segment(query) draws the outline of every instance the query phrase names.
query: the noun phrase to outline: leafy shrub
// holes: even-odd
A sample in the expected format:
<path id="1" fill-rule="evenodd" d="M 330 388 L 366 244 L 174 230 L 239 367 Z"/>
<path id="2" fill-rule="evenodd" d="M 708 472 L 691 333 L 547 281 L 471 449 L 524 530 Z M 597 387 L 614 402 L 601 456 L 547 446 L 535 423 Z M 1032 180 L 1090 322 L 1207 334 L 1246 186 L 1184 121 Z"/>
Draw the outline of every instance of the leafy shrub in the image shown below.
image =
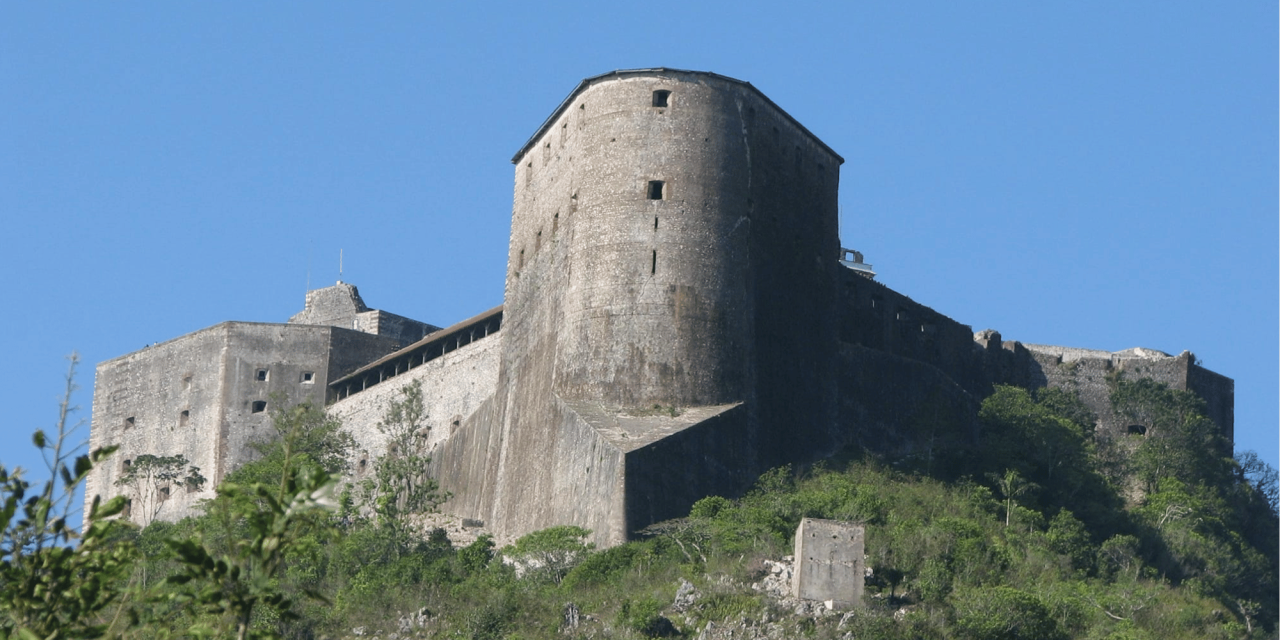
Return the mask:
<path id="1" fill-rule="evenodd" d="M 652 596 L 634 601 L 630 600 L 624 600 L 618 612 L 617 623 L 621 627 L 638 632 L 648 637 L 672 637 L 680 633 L 668 619 L 661 615 L 662 604 Z"/>
<path id="2" fill-rule="evenodd" d="M 572 569 L 565 577 L 562 583 L 566 588 L 575 588 L 581 585 L 601 585 L 614 583 L 623 575 L 634 567 L 638 558 L 647 554 L 653 544 L 649 542 L 632 542 L 589 555 Z"/>
<path id="3" fill-rule="evenodd" d="M 491 535 L 485 534 L 477 538 L 473 543 L 457 551 L 457 556 L 460 567 L 465 574 L 473 574 L 478 573 L 487 567 L 494 554 L 493 550 L 495 546 Z"/>
<path id="4" fill-rule="evenodd" d="M 559 585 L 573 567 L 585 557 L 592 546 L 583 540 L 591 531 L 575 526 L 556 526 L 530 533 L 518 539 L 514 545 L 504 550 L 504 554 L 523 568 L 525 577 L 547 579 Z"/>
<path id="5" fill-rule="evenodd" d="M 729 500 L 720 496 L 709 496 L 695 502 L 690 512 L 690 517 L 695 518 L 713 518 L 726 509 L 733 507 L 733 503 Z"/>
<path id="6" fill-rule="evenodd" d="M 954 601 L 956 619 L 955 626 L 958 638 L 974 640 L 1065 640 L 1066 636 L 1052 617 L 1044 603 L 1037 596 L 1009 587 L 997 587 L 972 589 L 958 594 Z"/>

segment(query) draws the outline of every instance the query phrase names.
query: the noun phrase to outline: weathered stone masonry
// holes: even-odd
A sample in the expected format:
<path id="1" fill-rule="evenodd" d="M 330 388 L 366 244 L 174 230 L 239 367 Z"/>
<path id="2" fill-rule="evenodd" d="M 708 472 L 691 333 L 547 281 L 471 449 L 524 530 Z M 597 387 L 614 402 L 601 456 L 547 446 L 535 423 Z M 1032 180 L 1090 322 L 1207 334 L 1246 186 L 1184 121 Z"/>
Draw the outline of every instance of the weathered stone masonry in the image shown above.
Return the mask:
<path id="1" fill-rule="evenodd" d="M 427 399 L 433 475 L 453 496 L 444 509 L 511 536 L 562 523 L 590 528 L 598 545 L 617 544 L 651 522 L 682 515 L 703 495 L 737 493 L 770 466 L 816 460 L 849 444 L 928 458 L 941 442 L 978 442 L 977 403 L 998 383 L 1073 389 L 1098 414 L 1102 431 L 1124 432 L 1106 401 L 1106 377 L 1118 370 L 1200 393 L 1227 438 L 1232 434 L 1233 382 L 1196 365 L 1190 353 L 1175 357 L 1145 350 L 1111 353 L 1005 342 L 993 330 L 979 333 L 875 281 L 860 253 L 841 249 L 836 220 L 841 157 L 750 84 L 710 73 L 647 68 L 584 79 L 515 155 L 514 204 L 503 305 L 443 329 L 366 307 L 353 286 L 342 284 L 308 293 L 306 308 L 283 326 L 228 323 L 99 365 L 94 411 L 93 446 L 121 443 L 123 455 L 184 453 L 215 479 L 245 459 L 244 443 L 263 431 L 262 391 L 275 390 L 299 400 L 327 401 L 361 445 L 356 475 L 386 449 L 376 426 L 388 401 L 407 383 L 421 383 Z M 118 469 L 95 473 L 90 489 L 110 494 Z M 189 498 L 160 515 L 178 518 Z"/>

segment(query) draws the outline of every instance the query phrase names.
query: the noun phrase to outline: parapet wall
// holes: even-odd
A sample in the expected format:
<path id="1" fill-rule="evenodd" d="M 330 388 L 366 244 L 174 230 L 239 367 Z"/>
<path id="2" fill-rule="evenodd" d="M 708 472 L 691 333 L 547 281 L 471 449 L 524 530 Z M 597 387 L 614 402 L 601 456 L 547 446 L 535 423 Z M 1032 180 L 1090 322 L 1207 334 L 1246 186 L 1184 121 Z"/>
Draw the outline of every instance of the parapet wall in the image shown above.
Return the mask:
<path id="1" fill-rule="evenodd" d="M 215 475 L 220 466 L 220 441 L 226 410 L 223 401 L 223 373 L 221 353 L 228 339 L 229 323 L 225 323 L 100 363 L 96 368 L 90 442 L 91 449 L 118 445 L 119 451 L 104 464 L 95 467 L 85 482 L 86 508 L 96 494 L 107 498 L 124 492 L 114 484 L 139 454 L 162 456 L 183 455 L 209 479 L 203 491 L 188 496 L 185 489 L 171 491 L 167 504 L 158 505 L 159 517 L 167 519 L 185 514 L 197 500 L 210 497 Z M 139 504 L 139 514 L 153 507 Z"/>
<path id="2" fill-rule="evenodd" d="M 1234 420 L 1234 381 L 1195 364 L 1193 354 L 1186 352 L 1173 356 L 1154 350 L 1137 348 L 1118 352 L 1098 351 L 1056 346 L 1025 344 L 1029 356 L 1026 360 L 1027 372 L 1024 376 L 1032 387 L 1048 385 L 1074 391 L 1098 417 L 1098 430 L 1107 436 L 1122 436 L 1129 432 L 1127 422 L 1113 411 L 1110 401 L 1111 382 L 1118 377 L 1130 379 L 1149 379 L 1177 390 L 1192 391 L 1205 400 L 1208 416 L 1219 428 L 1220 432 L 1229 442 L 1233 440 Z"/>
<path id="3" fill-rule="evenodd" d="M 494 334 L 432 359 L 394 378 L 333 403 L 327 410 L 330 415 L 341 420 L 355 438 L 358 452 L 353 464 L 353 473 L 360 479 L 371 469 L 370 463 L 386 453 L 386 436 L 375 427 L 383 418 L 390 403 L 402 399 L 401 391 L 406 385 L 421 384 L 426 411 L 426 425 L 429 429 L 427 447 L 432 452 L 462 426 L 463 421 L 494 393 L 500 353 L 500 338 Z"/>
<path id="4" fill-rule="evenodd" d="M 878 282 L 869 279 L 850 269 L 842 269 L 841 278 L 839 329 L 840 341 L 847 345 L 854 345 L 927 364 L 938 369 L 967 391 L 980 398 L 990 393 L 991 382 L 983 369 L 982 357 L 975 345 L 972 328 L 956 321 Z"/>

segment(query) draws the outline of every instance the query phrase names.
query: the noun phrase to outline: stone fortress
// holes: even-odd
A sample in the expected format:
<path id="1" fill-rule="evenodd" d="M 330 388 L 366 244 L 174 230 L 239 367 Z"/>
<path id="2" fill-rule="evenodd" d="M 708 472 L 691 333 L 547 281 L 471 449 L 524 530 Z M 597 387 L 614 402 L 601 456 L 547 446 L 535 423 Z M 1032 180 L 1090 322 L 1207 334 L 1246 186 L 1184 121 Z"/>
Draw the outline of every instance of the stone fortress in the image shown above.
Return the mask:
<path id="1" fill-rule="evenodd" d="M 690 504 L 710 494 L 735 495 L 771 466 L 817 460 L 850 445 L 928 460 L 978 439 L 977 406 L 995 385 L 1058 386 L 1077 392 L 1097 415 L 1104 438 L 1142 430 L 1114 416 L 1107 400 L 1108 375 L 1150 378 L 1200 395 L 1229 442 L 1233 427 L 1233 381 L 1199 366 L 1188 351 L 1176 357 L 1145 349 L 1109 352 L 1005 342 L 995 331 L 977 332 L 879 283 L 860 253 L 842 248 L 836 227 L 840 156 L 749 83 L 710 73 L 660 68 L 611 72 L 581 81 L 514 157 L 515 193 L 503 305 L 444 329 L 366 307 L 354 286 L 343 283 L 308 293 L 304 310 L 284 324 L 227 322 L 99 364 L 95 381 L 91 446 L 120 445 L 120 453 L 91 476 L 87 495 L 117 493 L 114 483 L 135 455 L 185 455 L 210 480 L 202 490 L 166 492 L 159 518 L 178 519 L 250 454 L 245 443 L 268 436 L 272 398 L 323 403 L 357 439 L 360 451 L 352 472 L 360 477 L 387 448 L 375 425 L 404 384 L 421 382 L 427 404 L 432 476 L 453 496 L 442 509 L 509 537 L 562 523 L 589 528 L 597 545 L 616 545 L 650 523 L 687 514 Z"/>

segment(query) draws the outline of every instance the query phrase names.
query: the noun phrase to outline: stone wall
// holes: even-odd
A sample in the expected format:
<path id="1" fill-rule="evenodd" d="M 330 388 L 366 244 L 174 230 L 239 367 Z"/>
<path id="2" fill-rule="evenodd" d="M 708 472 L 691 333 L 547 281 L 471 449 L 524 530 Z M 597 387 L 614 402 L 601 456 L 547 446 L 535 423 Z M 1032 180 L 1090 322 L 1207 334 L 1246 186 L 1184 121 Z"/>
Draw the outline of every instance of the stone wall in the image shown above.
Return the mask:
<path id="1" fill-rule="evenodd" d="M 941 472 L 959 469 L 964 463 L 957 457 L 977 444 L 979 434 L 977 416 L 980 398 L 970 393 L 942 370 L 927 363 L 856 345 L 843 344 L 840 348 L 840 410 L 838 426 L 842 444 L 853 444 L 866 450 L 893 457 L 905 456 L 917 460 L 919 468 Z"/>
<path id="2" fill-rule="evenodd" d="M 841 276 L 841 303 L 839 317 L 839 336 L 842 343 L 859 346 L 928 364 L 940 370 L 972 394 L 983 397 L 989 394 L 991 383 L 983 371 L 982 357 L 975 345 L 972 328 L 956 321 L 878 282 L 868 279 L 849 269 L 843 269 Z"/>
<path id="3" fill-rule="evenodd" d="M 427 442 L 428 450 L 433 451 L 454 432 L 461 428 L 462 422 L 493 394 L 497 379 L 498 359 L 500 352 L 500 334 L 494 334 L 433 359 L 390 380 L 338 401 L 328 407 L 328 413 L 341 420 L 356 439 L 358 451 L 353 470 L 360 477 L 369 470 L 371 461 L 386 454 L 386 437 L 375 426 L 382 420 L 389 403 L 401 398 L 401 389 L 407 385 L 421 384 L 426 410 L 426 422 L 430 429 Z"/>
<path id="4" fill-rule="evenodd" d="M 357 314 L 370 310 L 360 296 L 357 287 L 339 280 L 336 285 L 308 291 L 305 298 L 304 309 L 290 318 L 287 322 L 294 324 L 336 326 L 354 330 L 354 320 Z"/>
<path id="5" fill-rule="evenodd" d="M 436 326 L 424 323 L 389 312 L 378 310 L 371 310 L 356 314 L 352 328 L 358 331 L 389 337 L 395 340 L 401 345 L 409 345 L 440 329 Z"/>
<path id="6" fill-rule="evenodd" d="M 662 435 L 650 441 L 638 440 L 626 454 L 625 526 L 620 533 L 627 534 L 664 520 L 688 516 L 692 504 L 709 495 L 736 496 L 755 480 L 750 471 L 756 464 L 748 435 L 746 406 L 740 404 L 701 408 L 706 414 L 681 416 L 698 420 L 683 429 L 657 424 L 651 428 Z M 671 429 L 671 433 L 662 433 L 664 428 Z"/>
<path id="7" fill-rule="evenodd" d="M 111 497 L 124 491 L 114 484 L 138 455 L 147 454 L 161 456 L 184 455 L 209 479 L 204 491 L 188 496 L 184 490 L 171 491 L 170 499 L 159 508 L 158 517 L 175 518 L 185 513 L 196 500 L 211 497 L 214 477 L 219 466 L 218 443 L 224 421 L 222 351 L 228 339 L 230 324 L 225 323 L 100 363 L 96 368 L 90 442 L 91 449 L 114 445 L 120 450 L 92 471 L 86 482 L 86 510 L 93 496 Z M 138 504 L 136 512 L 142 519 L 154 505 Z"/>
<path id="8" fill-rule="evenodd" d="M 395 340 L 335 327 L 256 323 L 228 322 L 99 364 L 96 374 L 91 447 L 121 446 L 114 463 L 97 468 L 87 482 L 86 501 L 99 494 L 108 497 L 124 491 L 114 483 L 137 455 L 147 454 L 160 456 L 185 455 L 207 480 L 204 490 L 190 493 L 173 487 L 156 516 L 168 520 L 182 518 L 201 499 L 212 497 L 212 489 L 232 470 L 253 457 L 249 442 L 273 438 L 271 419 L 273 408 L 305 402 L 323 404 L 328 380 L 396 348 Z M 136 518 L 151 510 L 142 504 Z"/>
<path id="9" fill-rule="evenodd" d="M 1106 437 L 1126 436 L 1130 425 L 1123 417 L 1115 415 L 1110 403 L 1111 382 L 1118 377 L 1131 380 L 1150 379 L 1176 390 L 1192 391 L 1205 400 L 1208 415 L 1229 443 L 1233 436 L 1234 382 L 1230 379 L 1205 369 L 1194 363 L 1194 355 L 1186 351 L 1176 356 L 1149 349 L 1136 348 L 1118 352 L 1109 352 L 1044 345 L 1027 344 L 1029 373 L 1025 377 L 1031 386 L 1049 385 L 1075 392 L 1098 417 L 1098 431 Z"/>

